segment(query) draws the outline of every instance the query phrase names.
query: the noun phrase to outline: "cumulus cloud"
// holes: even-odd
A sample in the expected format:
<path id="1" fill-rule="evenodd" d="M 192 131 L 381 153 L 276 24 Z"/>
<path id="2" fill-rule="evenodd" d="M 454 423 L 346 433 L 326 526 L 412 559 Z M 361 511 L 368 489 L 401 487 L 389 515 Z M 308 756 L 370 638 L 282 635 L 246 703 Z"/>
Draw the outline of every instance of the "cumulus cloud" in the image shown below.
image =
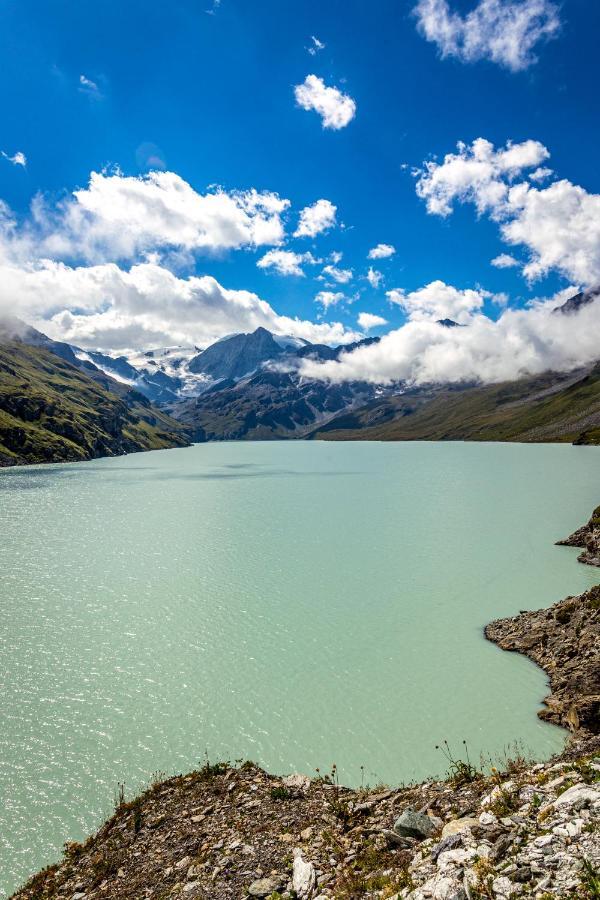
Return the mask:
<path id="1" fill-rule="evenodd" d="M 98 84 L 84 75 L 82 73 L 79 78 L 79 90 L 84 93 L 90 96 L 100 97 L 100 90 Z"/>
<path id="2" fill-rule="evenodd" d="M 436 322 L 434 318 L 415 316 L 403 326 L 384 335 L 379 343 L 342 354 L 339 360 L 321 363 L 305 360 L 300 371 L 307 377 L 329 381 L 364 380 L 379 384 L 402 383 L 410 385 L 469 382 L 493 383 L 551 370 L 566 371 L 594 362 L 598 357 L 597 337 L 600 326 L 600 300 L 591 303 L 570 316 L 555 313 L 556 299 L 538 302 L 529 308 L 504 310 L 496 321 L 476 310 L 463 328 L 446 328 Z"/>
<path id="3" fill-rule="evenodd" d="M 322 270 L 324 274 L 337 283 L 341 284 L 345 284 L 351 281 L 353 277 L 353 271 L 350 269 L 342 269 L 334 265 L 326 265 Z"/>
<path id="4" fill-rule="evenodd" d="M 343 93 L 337 88 L 325 85 L 324 80 L 313 74 L 308 74 L 303 83 L 295 86 L 294 91 L 297 104 L 305 110 L 314 110 L 321 116 L 323 128 L 338 130 L 348 125 L 356 113 L 356 102 L 348 95 Z"/>
<path id="5" fill-rule="evenodd" d="M 473 204 L 480 215 L 486 214 L 499 224 L 501 236 L 508 245 L 525 247 L 530 255 L 522 273 L 530 280 L 534 280 L 554 270 L 572 281 L 592 286 L 600 282 L 600 195 L 591 193 L 565 179 L 556 181 L 544 188 L 535 187 L 525 177 L 525 170 L 536 167 L 549 157 L 549 152 L 540 142 L 531 140 L 497 149 L 489 141 L 479 138 L 469 146 L 459 142 L 457 152 L 447 154 L 442 162 L 428 161 L 417 173 L 416 193 L 425 201 L 428 212 L 445 217 L 450 216 L 456 202 Z"/>
<path id="6" fill-rule="evenodd" d="M 491 265 L 497 268 L 504 269 L 515 267 L 519 266 L 519 262 L 511 255 L 506 253 L 502 253 L 497 256 L 491 260 Z"/>
<path id="7" fill-rule="evenodd" d="M 24 153 L 20 151 L 18 151 L 11 156 L 4 151 L 0 151 L 3 158 L 4 158 L 8 161 L 14 165 L 19 166 L 25 168 L 27 164 L 27 159 Z"/>
<path id="8" fill-rule="evenodd" d="M 343 302 L 346 298 L 343 292 L 321 291 L 315 296 L 315 302 L 321 305 L 324 309 L 328 309 L 330 306 L 334 306 L 341 302 Z"/>
<path id="9" fill-rule="evenodd" d="M 311 56 L 315 56 L 316 54 L 324 49 L 326 45 L 315 36 L 313 34 L 311 37 L 311 44 L 306 48 L 308 52 Z"/>
<path id="10" fill-rule="evenodd" d="M 205 345 L 229 333 L 252 330 L 262 326 L 277 334 L 289 334 L 312 341 L 328 343 L 342 343 L 355 338 L 356 332 L 348 331 L 339 323 L 321 324 L 277 314 L 270 304 L 249 291 L 227 289 L 210 276 L 179 277 L 156 263 L 142 263 L 125 270 L 113 263 L 75 267 L 47 260 L 27 267 L 0 265 L 0 311 L 15 313 L 33 322 L 52 337 L 87 347 L 99 347 L 113 350 L 182 344 Z"/>
<path id="11" fill-rule="evenodd" d="M 530 179 L 536 182 L 541 182 L 545 180 L 554 174 L 553 169 L 546 167 L 538 167 L 535 171 L 529 174 Z"/>
<path id="12" fill-rule="evenodd" d="M 336 219 L 337 207 L 327 199 L 319 199 L 313 205 L 308 206 L 301 210 L 297 229 L 294 233 L 294 237 L 313 237 L 330 229 L 335 225 Z"/>
<path id="13" fill-rule="evenodd" d="M 388 324 L 387 320 L 381 316 L 366 312 L 360 312 L 357 317 L 357 322 L 361 329 L 367 331 L 375 327 L 380 327 Z"/>
<path id="14" fill-rule="evenodd" d="M 481 0 L 474 9 L 465 16 L 451 10 L 448 0 L 419 0 L 413 11 L 416 16 L 419 30 L 426 40 L 435 43 L 443 57 L 454 57 L 464 62 L 470 63 L 482 60 L 488 60 L 503 66 L 514 72 L 526 69 L 537 60 L 533 50 L 539 43 L 556 36 L 560 28 L 558 6 L 550 0 Z"/>
<path id="15" fill-rule="evenodd" d="M 468 322 L 474 313 L 482 308 L 486 297 L 490 297 L 489 292 L 469 289 L 461 290 L 447 284 L 440 280 L 436 280 L 417 290 L 408 292 L 402 289 L 395 289 L 385 293 L 391 303 L 400 306 L 411 320 L 436 320 L 450 319 L 460 324 Z"/>
<path id="16" fill-rule="evenodd" d="M 160 249 L 173 248 L 189 252 L 214 252 L 237 248 L 280 244 L 285 234 L 282 216 L 289 207 L 289 201 L 272 192 L 215 190 L 204 194 L 199 193 L 177 174 L 167 171 L 152 171 L 142 176 L 125 176 L 117 172 L 111 174 L 92 172 L 87 188 L 77 190 L 56 209 L 49 209 L 40 198 L 35 202 L 33 221 L 37 229 L 37 239 L 43 238 L 48 256 L 75 256 L 96 262 L 108 259 L 131 259 L 142 253 Z"/>
<path id="17" fill-rule="evenodd" d="M 383 243 L 380 243 L 368 251 L 368 259 L 381 259 L 388 258 L 395 254 L 395 247 L 391 245 Z"/>
<path id="18" fill-rule="evenodd" d="M 359 333 L 338 323 L 316 323 L 278 314 L 269 303 L 250 291 L 228 289 L 208 275 L 178 276 L 166 266 L 174 260 L 168 252 L 172 246 L 193 250 L 208 243 L 212 247 L 253 245 L 281 233 L 276 224 L 263 221 L 280 215 L 287 203 L 273 195 L 243 194 L 198 196 L 183 180 L 175 181 L 175 197 L 154 172 L 151 179 L 100 178 L 98 193 L 95 185 L 52 209 L 40 198 L 34 203 L 31 215 L 20 223 L 6 204 L 0 201 L 0 313 L 17 315 L 54 337 L 90 347 L 119 350 L 174 344 L 204 345 L 232 332 L 250 331 L 261 325 L 277 334 L 288 334 L 322 343 L 343 343 L 355 339 Z M 312 255 L 278 251 L 280 255 L 262 260 L 260 264 L 288 273 L 302 262 L 310 265 L 319 262 Z M 120 190 L 133 191 L 129 207 Z M 207 212 L 204 200 L 216 197 L 216 212 L 210 199 Z M 134 257 L 126 266 L 119 258 L 130 255 Z"/>
<path id="19" fill-rule="evenodd" d="M 257 266 L 263 269 L 267 269 L 271 268 L 279 274 L 285 276 L 304 276 L 303 264 L 315 264 L 317 261 L 313 255 L 309 252 L 300 254 L 292 251 L 280 250 L 269 250 L 262 258 L 257 261 Z"/>
<path id="20" fill-rule="evenodd" d="M 379 271 L 372 268 L 374 267 L 369 267 L 368 271 L 366 276 L 365 276 L 372 288 L 377 289 L 383 281 L 384 275 Z"/>
<path id="21" fill-rule="evenodd" d="M 529 140 L 518 144 L 508 143 L 505 148 L 496 150 L 492 143 L 479 137 L 469 146 L 460 141 L 457 146 L 458 153 L 448 153 L 440 164 L 434 160 L 425 162 L 423 168 L 414 172 L 418 177 L 416 189 L 418 196 L 426 202 L 428 212 L 446 217 L 452 213 L 454 201 L 473 202 L 479 214 L 490 213 L 497 218 L 506 208 L 509 197 L 509 191 L 515 178 L 521 174 L 524 169 L 536 166 L 550 156 L 548 151 L 539 141 Z"/>

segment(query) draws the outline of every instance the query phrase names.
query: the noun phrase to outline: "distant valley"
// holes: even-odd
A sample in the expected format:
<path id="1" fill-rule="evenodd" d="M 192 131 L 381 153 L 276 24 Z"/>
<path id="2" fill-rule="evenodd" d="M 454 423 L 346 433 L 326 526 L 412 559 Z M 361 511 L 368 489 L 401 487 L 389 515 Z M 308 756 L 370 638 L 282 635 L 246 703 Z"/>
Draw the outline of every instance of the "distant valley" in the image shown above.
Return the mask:
<path id="1" fill-rule="evenodd" d="M 493 385 L 470 384 L 413 386 L 401 384 L 383 386 L 357 381 L 335 383 L 303 377 L 300 366 L 304 360 L 329 361 L 379 339 L 366 338 L 356 344 L 334 347 L 273 334 L 264 328 L 224 338 L 203 349 L 195 347 L 160 348 L 126 355 L 115 355 L 55 341 L 17 320 L 5 320 L 0 327 L 0 464 L 82 459 L 161 447 L 183 446 L 191 441 L 298 439 L 357 440 L 479 440 L 498 441 L 600 443 L 600 364 L 566 373 L 548 373 Z M 570 317 L 598 297 L 595 291 L 571 296 L 556 312 Z M 459 327 L 449 319 L 438 321 L 439 328 Z"/>

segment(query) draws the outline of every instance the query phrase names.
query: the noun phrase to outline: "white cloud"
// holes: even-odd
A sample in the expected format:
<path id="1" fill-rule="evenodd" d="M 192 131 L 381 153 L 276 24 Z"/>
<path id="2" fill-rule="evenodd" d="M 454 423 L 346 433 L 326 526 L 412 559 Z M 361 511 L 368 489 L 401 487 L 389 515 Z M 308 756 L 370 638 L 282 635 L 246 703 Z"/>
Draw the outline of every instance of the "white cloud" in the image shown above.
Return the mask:
<path id="1" fill-rule="evenodd" d="M 323 80 L 314 74 L 309 74 L 303 83 L 294 87 L 296 101 L 299 106 L 306 110 L 314 110 L 321 116 L 323 128 L 338 130 L 348 125 L 355 115 L 356 111 L 356 102 L 348 95 L 343 93 L 335 87 L 326 86 Z"/>
<path id="2" fill-rule="evenodd" d="M 538 167 L 534 172 L 529 174 L 529 178 L 533 181 L 537 182 L 541 182 L 545 180 L 554 174 L 553 169 L 546 167 Z"/>
<path id="3" fill-rule="evenodd" d="M 594 363 L 598 357 L 597 335 L 600 329 L 600 299 L 582 308 L 578 313 L 568 316 L 554 313 L 558 301 L 554 298 L 525 309 L 505 309 L 496 321 L 478 312 L 471 316 L 464 328 L 444 328 L 432 318 L 414 318 L 405 325 L 386 334 L 378 343 L 341 355 L 340 360 L 321 363 L 305 360 L 300 371 L 307 377 L 330 381 L 363 380 L 378 384 L 400 382 L 415 385 L 430 383 L 452 383 L 475 381 L 490 383 L 513 379 L 529 374 L 538 374 L 548 370 L 569 371 L 579 366 Z"/>
<path id="4" fill-rule="evenodd" d="M 336 219 L 337 207 L 326 199 L 319 199 L 313 205 L 303 208 L 300 213 L 298 226 L 294 234 L 295 237 L 313 237 L 330 229 L 336 224 Z"/>
<path id="5" fill-rule="evenodd" d="M 379 327 L 388 324 L 387 320 L 381 316 L 365 312 L 360 312 L 357 317 L 357 321 L 361 329 L 367 331 L 375 327 Z"/>
<path id="6" fill-rule="evenodd" d="M 408 292 L 402 289 L 395 289 L 385 293 L 391 303 L 400 306 L 411 320 L 433 320 L 450 319 L 460 324 L 464 324 L 472 318 L 473 314 L 482 308 L 485 298 L 491 295 L 486 291 L 469 289 L 461 290 L 437 280 L 417 290 Z"/>
<path id="7" fill-rule="evenodd" d="M 338 304 L 346 299 L 343 292 L 321 291 L 315 297 L 315 302 L 323 306 L 324 310 L 330 307 Z"/>
<path id="8" fill-rule="evenodd" d="M 316 54 L 324 49 L 326 45 L 315 36 L 313 34 L 311 37 L 311 43 L 308 48 L 306 48 L 308 52 L 311 56 L 315 56 Z"/>
<path id="9" fill-rule="evenodd" d="M 353 277 L 353 271 L 350 269 L 341 269 L 333 265 L 328 265 L 323 268 L 322 272 L 338 284 L 345 284 L 351 281 Z"/>
<path id="10" fill-rule="evenodd" d="M 497 268 L 504 269 L 519 266 L 519 262 L 512 256 L 506 253 L 502 253 L 491 260 L 491 265 Z"/>
<path id="11" fill-rule="evenodd" d="M 538 141 L 527 141 L 496 150 L 490 142 L 479 137 L 470 147 L 462 143 L 458 144 L 458 152 L 447 154 L 441 163 L 429 161 L 417 173 L 417 193 L 425 202 L 430 213 L 446 217 L 452 213 L 454 202 L 472 203 L 479 214 L 486 214 L 499 224 L 501 236 L 508 245 L 526 247 L 530 258 L 522 271 L 528 279 L 534 280 L 554 270 L 572 281 L 590 286 L 600 282 L 600 195 L 588 193 L 584 188 L 563 179 L 543 188 L 534 187 L 529 180 L 516 180 L 525 177 L 524 170 L 539 166 L 550 154 Z"/>
<path id="12" fill-rule="evenodd" d="M 301 266 L 305 263 L 314 265 L 317 261 L 310 252 L 300 254 L 292 251 L 280 250 L 270 250 L 260 259 L 256 262 L 258 267 L 264 269 L 272 268 L 279 274 L 285 276 L 304 276 L 304 272 Z"/>
<path id="13" fill-rule="evenodd" d="M 527 168 L 537 166 L 549 156 L 549 152 L 540 142 L 529 140 L 519 144 L 508 143 L 505 148 L 496 150 L 492 143 L 479 137 L 469 146 L 461 142 L 457 145 L 458 153 L 447 153 L 442 162 L 426 161 L 422 170 L 417 170 L 417 195 L 426 201 L 428 212 L 443 216 L 451 215 L 453 201 L 473 202 L 480 214 L 487 212 L 497 216 L 507 202 L 511 182 Z"/>
<path id="14" fill-rule="evenodd" d="M 414 10 L 420 32 L 429 41 L 437 45 L 442 57 L 451 56 L 468 63 L 484 60 L 495 62 L 514 72 L 523 70 L 537 61 L 534 52 L 536 45 L 557 35 L 560 28 L 558 6 L 550 0 L 481 0 L 473 10 L 465 16 L 451 10 L 448 0 L 419 0 Z"/>
<path id="15" fill-rule="evenodd" d="M 83 93 L 93 96 L 100 97 L 100 90 L 98 84 L 84 75 L 85 74 L 81 74 L 79 78 L 79 90 Z"/>
<path id="16" fill-rule="evenodd" d="M 290 334 L 320 343 L 343 343 L 355 339 L 360 332 L 346 328 L 340 323 L 316 323 L 278 314 L 269 303 L 250 291 L 228 289 L 208 275 L 177 276 L 164 263 L 173 263 L 173 254 L 163 252 L 177 242 L 193 248 L 209 239 L 212 246 L 265 237 L 263 224 L 256 233 L 255 215 L 278 216 L 287 203 L 272 195 L 261 197 L 254 192 L 217 197 L 219 212 L 216 227 L 211 207 L 207 215 L 202 198 L 180 179 L 175 186 L 175 196 L 168 192 L 165 200 L 161 183 L 156 194 L 145 189 L 156 185 L 154 180 L 116 178 L 116 193 L 106 195 L 102 179 L 100 193 L 77 192 L 75 198 L 53 209 L 38 199 L 29 218 L 19 223 L 7 205 L 0 201 L 0 311 L 21 317 L 52 336 L 86 346 L 119 350 L 178 344 L 206 344 L 232 332 L 251 331 L 260 325 L 278 334 Z M 129 207 L 120 192 L 124 181 L 134 191 Z M 133 265 L 118 265 L 117 257 L 133 254 Z M 105 257 L 112 248 L 115 258 L 90 264 L 91 256 Z M 299 255 L 306 264 L 321 262 L 308 253 Z M 280 269 L 290 268 L 290 258 L 277 258 Z M 136 223 L 143 230 L 141 236 L 128 235 Z M 115 236 L 111 236 L 108 222 L 113 216 Z M 116 207 L 109 206 L 111 195 Z M 176 204 L 178 189 L 181 202 Z"/>
<path id="17" fill-rule="evenodd" d="M 27 267 L 0 265 L 0 309 L 26 318 L 52 337 L 88 347 L 119 349 L 185 344 L 205 345 L 231 332 L 250 331 L 262 326 L 278 334 L 290 334 L 312 341 L 334 343 L 355 339 L 356 332 L 348 331 L 339 323 L 321 324 L 277 314 L 270 304 L 248 291 L 226 289 L 210 276 L 178 277 L 156 263 L 143 263 L 125 270 L 113 263 L 91 266 L 72 267 L 47 260 Z"/>
<path id="18" fill-rule="evenodd" d="M 515 188 L 510 198 L 510 210 L 501 228 L 502 237 L 509 244 L 527 246 L 531 257 L 523 272 L 528 279 L 535 280 L 554 269 L 571 280 L 590 286 L 597 284 L 600 279 L 600 195 L 588 193 L 585 189 L 566 180 L 560 180 L 541 190 L 524 186 L 520 191 Z"/>
<path id="19" fill-rule="evenodd" d="M 384 275 L 379 271 L 372 268 L 374 267 L 369 267 L 366 277 L 368 281 L 372 288 L 377 289 L 383 281 Z"/>
<path id="20" fill-rule="evenodd" d="M 19 166 L 25 168 L 27 164 L 27 159 L 24 153 L 20 151 L 18 151 L 12 156 L 8 154 L 4 151 L 1 151 L 1 156 L 14 165 Z"/>
<path id="21" fill-rule="evenodd" d="M 274 193 L 252 190 L 227 192 L 220 188 L 202 195 L 178 175 L 168 171 L 152 171 L 139 177 L 91 172 L 88 188 L 76 190 L 58 209 L 48 209 L 41 199 L 35 202 L 33 218 L 38 234 L 43 234 L 47 256 L 69 256 L 96 261 L 111 259 L 132 259 L 147 252 L 172 248 L 191 253 L 199 251 L 216 252 L 229 249 L 280 244 L 285 234 L 282 216 L 291 204 Z"/>
<path id="22" fill-rule="evenodd" d="M 395 248 L 391 245 L 383 243 L 376 244 L 376 246 L 369 250 L 368 257 L 370 259 L 379 259 L 388 258 L 395 254 Z"/>

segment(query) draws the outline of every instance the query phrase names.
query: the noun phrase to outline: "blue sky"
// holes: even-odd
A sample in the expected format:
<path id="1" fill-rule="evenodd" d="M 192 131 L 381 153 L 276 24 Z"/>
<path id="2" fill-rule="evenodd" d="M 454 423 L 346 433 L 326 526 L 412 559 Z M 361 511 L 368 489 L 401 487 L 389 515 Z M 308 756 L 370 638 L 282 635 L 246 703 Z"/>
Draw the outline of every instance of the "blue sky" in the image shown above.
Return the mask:
<path id="1" fill-rule="evenodd" d="M 497 147 L 533 140 L 547 148 L 554 176 L 593 194 L 599 190 L 598 149 L 599 143 L 597 34 L 600 27 L 600 6 L 587 0 L 567 0 L 557 9 L 561 28 L 552 39 L 536 42 L 529 62 L 518 72 L 488 57 L 470 61 L 440 54 L 440 47 L 420 34 L 411 2 L 232 0 L 174 0 L 170 2 L 45 2 L 5 0 L 0 11 L 1 99 L 4 116 L 0 147 L 7 156 L 24 153 L 26 167 L 0 159 L 0 195 L 25 228 L 33 196 L 42 194 L 49 209 L 76 188 L 86 188 L 91 172 L 117 166 L 123 176 L 139 176 L 156 167 L 175 173 L 201 195 L 213 184 L 228 190 L 274 192 L 291 202 L 285 213 L 286 238 L 279 249 L 312 255 L 324 263 L 304 265 L 305 277 L 284 276 L 255 264 L 272 245 L 195 252 L 184 259 L 172 254 L 160 263 L 179 276 L 210 274 L 227 290 L 252 291 L 285 316 L 338 321 L 355 330 L 358 311 L 381 315 L 394 327 L 406 320 L 406 309 L 385 295 L 394 289 L 413 292 L 435 279 L 462 289 L 481 287 L 492 294 L 507 293 L 513 306 L 579 282 L 568 265 L 551 265 L 532 283 L 517 268 L 495 268 L 489 260 L 505 252 L 524 260 L 531 248 L 508 245 L 501 239 L 497 215 L 478 212 L 472 202 L 459 197 L 446 217 L 430 213 L 410 171 L 430 158 L 455 152 L 457 142 L 485 138 Z M 344 128 L 324 129 L 319 113 L 299 108 L 293 91 L 311 72 L 353 99 L 357 113 Z M 337 207 L 336 225 L 313 239 L 292 237 L 300 211 L 324 197 Z M 344 253 L 338 267 L 353 271 L 352 282 L 341 285 L 316 279 L 333 251 Z M 382 241 L 397 249 L 392 258 L 368 262 L 367 251 Z M 347 297 L 324 310 L 313 298 L 324 289 Z M 450 11 L 464 16 L 478 4 L 472 0 L 450 0 Z M 55 256 L 71 266 L 83 262 L 74 246 Z M 375 289 L 363 278 L 371 264 L 385 277 Z M 485 309 L 494 317 L 500 308 L 485 294 Z M 326 46 L 311 56 L 312 34 Z M 132 257 L 119 263 L 124 269 L 140 260 Z"/>

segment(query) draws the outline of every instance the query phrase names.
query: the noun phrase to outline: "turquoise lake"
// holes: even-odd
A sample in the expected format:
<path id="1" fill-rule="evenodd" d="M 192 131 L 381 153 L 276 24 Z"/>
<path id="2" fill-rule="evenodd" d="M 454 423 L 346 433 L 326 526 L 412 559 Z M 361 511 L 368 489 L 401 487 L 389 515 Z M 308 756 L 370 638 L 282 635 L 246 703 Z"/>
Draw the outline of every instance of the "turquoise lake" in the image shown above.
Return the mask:
<path id="1" fill-rule="evenodd" d="M 204 759 L 253 759 L 274 772 L 327 770 L 335 761 L 344 783 L 376 782 L 398 783 L 445 772 L 445 761 L 434 746 L 446 738 L 457 752 L 466 739 L 472 757 L 501 754 L 515 740 L 540 759 L 560 749 L 565 734 L 535 717 L 548 687 L 544 673 L 522 656 L 504 653 L 484 640 L 481 629 L 491 619 L 550 604 L 595 584 L 599 573 L 576 563 L 576 551 L 552 545 L 586 520 L 599 499 L 599 449 L 505 444 L 276 442 L 211 444 L 77 464 L 30 467 L 0 471 L 0 896 L 5 896 L 36 869 L 57 859 L 64 841 L 84 838 L 111 810 L 119 781 L 133 794 L 157 771 L 169 774 L 194 767 Z"/>

